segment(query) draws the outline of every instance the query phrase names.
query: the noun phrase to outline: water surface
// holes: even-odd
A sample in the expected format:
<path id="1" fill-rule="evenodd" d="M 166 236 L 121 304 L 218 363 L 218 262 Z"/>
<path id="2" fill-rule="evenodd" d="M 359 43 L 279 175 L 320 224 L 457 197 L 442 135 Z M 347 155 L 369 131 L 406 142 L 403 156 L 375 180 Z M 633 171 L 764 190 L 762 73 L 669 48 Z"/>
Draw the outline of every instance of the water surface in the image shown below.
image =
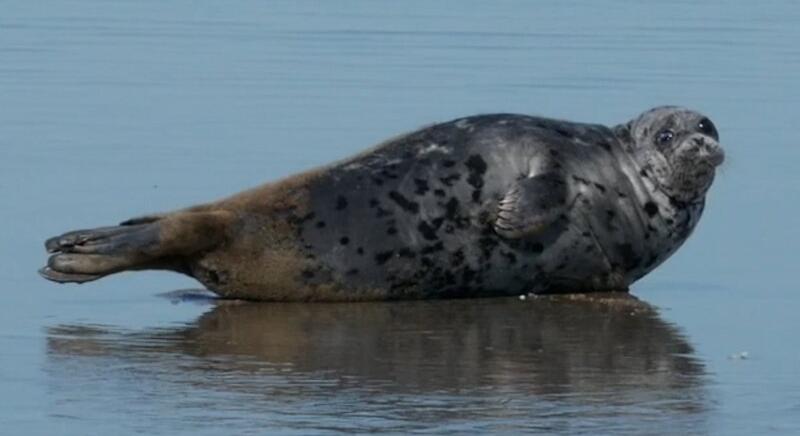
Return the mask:
<path id="1" fill-rule="evenodd" d="M 800 98 L 800 8 L 793 1 L 626 1 L 366 2 L 285 1 L 208 3 L 74 0 L 63 2 L 4 1 L 0 18 L 0 195 L 3 204 L 0 261 L 4 302 L 0 322 L 0 424 L 16 433 L 42 434 L 279 432 L 296 433 L 381 430 L 438 432 L 671 433 L 762 434 L 800 432 L 800 299 L 796 277 L 800 141 L 795 119 Z M 587 302 L 496 300 L 349 305 L 233 305 L 192 299 L 174 304 L 156 294 L 198 286 L 189 279 L 164 273 L 124 274 L 82 286 L 55 286 L 34 273 L 45 261 L 42 240 L 67 229 L 104 225 L 147 212 L 172 209 L 215 198 L 352 154 L 385 138 L 425 124 L 484 112 L 520 112 L 614 125 L 661 104 L 680 104 L 706 112 L 719 127 L 729 160 L 710 193 L 706 214 L 695 233 L 672 259 L 635 285 L 633 293 L 657 310 Z"/>

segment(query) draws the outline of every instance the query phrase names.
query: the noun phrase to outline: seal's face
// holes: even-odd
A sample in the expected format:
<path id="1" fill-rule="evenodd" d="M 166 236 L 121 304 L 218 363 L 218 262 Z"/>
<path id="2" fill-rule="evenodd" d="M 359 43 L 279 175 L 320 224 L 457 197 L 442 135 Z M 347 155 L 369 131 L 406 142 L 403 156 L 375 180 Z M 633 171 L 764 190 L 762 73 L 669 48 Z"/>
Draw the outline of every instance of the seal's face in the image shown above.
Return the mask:
<path id="1" fill-rule="evenodd" d="M 646 112 L 628 124 L 635 158 L 646 175 L 650 176 L 658 184 L 657 188 L 676 200 L 689 202 L 698 200 L 703 197 L 713 181 L 716 168 L 724 161 L 724 153 L 719 143 L 719 137 L 715 126 L 708 118 L 699 113 L 681 107 L 659 107 Z"/>

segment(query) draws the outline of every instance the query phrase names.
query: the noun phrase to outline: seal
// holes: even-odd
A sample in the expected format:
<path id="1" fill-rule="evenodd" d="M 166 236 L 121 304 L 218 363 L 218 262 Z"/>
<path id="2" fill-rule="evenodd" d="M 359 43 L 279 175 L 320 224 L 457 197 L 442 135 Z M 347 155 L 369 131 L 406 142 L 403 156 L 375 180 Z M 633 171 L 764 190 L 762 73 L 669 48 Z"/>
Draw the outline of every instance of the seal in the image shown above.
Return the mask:
<path id="1" fill-rule="evenodd" d="M 724 157 L 715 125 L 704 115 L 678 106 L 652 108 L 629 122 L 610 127 L 515 114 L 477 115 L 437 124 L 395 138 L 350 159 L 255 188 L 222 200 L 168 213 L 134 218 L 115 226 L 69 232 L 44 243 L 52 255 L 40 275 L 57 282 L 86 282 L 125 270 L 162 269 L 188 274 L 222 297 L 271 301 L 360 300 L 494 296 L 525 293 L 559 293 L 624 290 L 669 257 L 687 239 L 701 216 L 707 192 Z"/>

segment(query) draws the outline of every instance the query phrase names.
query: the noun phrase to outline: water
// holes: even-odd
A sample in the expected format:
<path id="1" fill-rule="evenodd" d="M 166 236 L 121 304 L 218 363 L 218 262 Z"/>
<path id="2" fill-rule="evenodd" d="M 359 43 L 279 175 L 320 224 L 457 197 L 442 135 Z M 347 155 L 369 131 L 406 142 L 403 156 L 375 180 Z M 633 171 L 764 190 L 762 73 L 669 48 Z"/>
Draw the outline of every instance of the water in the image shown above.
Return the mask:
<path id="1" fill-rule="evenodd" d="M 3 301 L 0 319 L 0 421 L 5 432 L 33 434 L 330 433 L 381 430 L 399 432 L 475 432 L 795 434 L 800 432 L 800 298 L 796 281 L 800 140 L 795 119 L 800 98 L 800 8 L 792 1 L 631 2 L 627 1 L 369 2 L 292 1 L 216 3 L 73 0 L 66 2 L 3 2 L 0 17 L 0 195 L 3 204 L 0 261 Z M 42 239 L 68 229 L 114 223 L 126 217 L 198 203 L 346 156 L 390 136 L 429 123 L 482 112 L 518 112 L 613 124 L 660 104 L 682 104 L 708 113 L 720 129 L 729 160 L 710 194 L 707 210 L 694 236 L 671 260 L 635 285 L 633 293 L 659 310 L 632 303 L 495 300 L 315 305 L 221 304 L 205 299 L 156 295 L 198 286 L 189 279 L 165 273 L 124 274 L 82 286 L 55 286 L 34 273 L 45 261 Z"/>

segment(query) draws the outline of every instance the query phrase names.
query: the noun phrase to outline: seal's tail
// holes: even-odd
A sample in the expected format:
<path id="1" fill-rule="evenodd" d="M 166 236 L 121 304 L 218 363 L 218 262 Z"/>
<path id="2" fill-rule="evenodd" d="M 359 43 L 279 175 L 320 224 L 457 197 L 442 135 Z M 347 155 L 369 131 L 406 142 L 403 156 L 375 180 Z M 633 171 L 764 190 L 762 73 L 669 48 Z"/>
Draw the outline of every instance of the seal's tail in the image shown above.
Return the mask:
<path id="1" fill-rule="evenodd" d="M 52 254 L 46 266 L 38 272 L 45 278 L 60 283 L 81 283 L 95 280 L 111 274 L 127 270 L 162 269 L 186 272 L 191 255 L 213 248 L 226 237 L 232 214 L 226 211 L 180 212 L 132 219 L 115 226 L 73 231 L 47 240 L 44 247 Z"/>

